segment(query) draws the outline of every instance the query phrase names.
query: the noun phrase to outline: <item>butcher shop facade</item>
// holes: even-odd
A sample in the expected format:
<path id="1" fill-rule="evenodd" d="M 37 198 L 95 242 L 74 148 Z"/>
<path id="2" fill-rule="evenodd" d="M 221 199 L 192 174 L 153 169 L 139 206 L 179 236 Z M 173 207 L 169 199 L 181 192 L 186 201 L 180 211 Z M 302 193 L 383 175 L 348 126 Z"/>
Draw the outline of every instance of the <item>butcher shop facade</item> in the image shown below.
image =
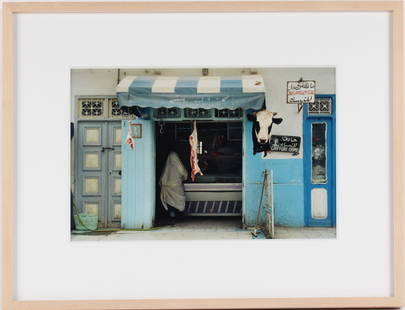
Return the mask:
<path id="1" fill-rule="evenodd" d="M 72 69 L 72 214 L 87 214 L 97 219 L 97 228 L 110 228 L 147 230 L 159 226 L 170 210 L 181 213 L 181 220 L 209 217 L 237 217 L 242 229 L 263 229 L 270 238 L 274 235 L 274 226 L 301 227 L 319 226 L 336 227 L 335 139 L 336 123 L 335 68 L 281 68 L 226 68 L 130 69 Z"/>

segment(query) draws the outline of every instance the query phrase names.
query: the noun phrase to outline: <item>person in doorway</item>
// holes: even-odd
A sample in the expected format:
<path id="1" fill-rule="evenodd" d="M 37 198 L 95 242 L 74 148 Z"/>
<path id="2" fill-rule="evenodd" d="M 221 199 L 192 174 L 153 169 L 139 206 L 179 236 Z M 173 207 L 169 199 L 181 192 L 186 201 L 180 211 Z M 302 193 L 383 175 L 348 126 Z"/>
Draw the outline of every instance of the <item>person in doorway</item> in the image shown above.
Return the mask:
<path id="1" fill-rule="evenodd" d="M 161 188 L 160 194 L 160 198 L 163 206 L 168 213 L 170 219 L 173 224 L 174 220 L 184 211 L 186 198 L 185 195 L 183 182 L 188 178 L 188 173 L 181 161 L 178 155 L 174 152 L 170 152 L 168 156 L 160 179 L 159 184 Z"/>

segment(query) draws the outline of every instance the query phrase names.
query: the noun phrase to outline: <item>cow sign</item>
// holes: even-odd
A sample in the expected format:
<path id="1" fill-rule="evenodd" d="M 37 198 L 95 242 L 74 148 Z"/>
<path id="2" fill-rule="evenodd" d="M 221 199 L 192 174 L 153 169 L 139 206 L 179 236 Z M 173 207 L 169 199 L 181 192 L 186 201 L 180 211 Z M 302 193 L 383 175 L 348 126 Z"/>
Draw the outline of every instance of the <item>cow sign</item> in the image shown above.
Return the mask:
<path id="1" fill-rule="evenodd" d="M 255 153 L 264 152 L 266 156 L 269 151 L 270 153 L 270 144 L 271 132 L 273 124 L 277 125 L 281 123 L 283 119 L 274 117 L 278 114 L 264 109 L 247 116 L 248 120 L 253 122 L 252 130 L 253 148 L 253 155 L 257 154 Z"/>

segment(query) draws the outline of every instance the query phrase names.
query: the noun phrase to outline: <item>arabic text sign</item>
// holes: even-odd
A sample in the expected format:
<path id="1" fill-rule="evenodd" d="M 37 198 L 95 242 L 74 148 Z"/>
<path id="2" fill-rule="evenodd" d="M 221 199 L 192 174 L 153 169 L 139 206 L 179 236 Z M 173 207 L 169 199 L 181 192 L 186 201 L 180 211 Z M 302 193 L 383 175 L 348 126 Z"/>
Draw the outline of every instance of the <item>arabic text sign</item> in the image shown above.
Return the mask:
<path id="1" fill-rule="evenodd" d="M 301 137 L 295 136 L 271 135 L 270 147 L 270 151 L 275 152 L 280 152 L 293 153 L 291 154 L 296 155 L 299 153 L 301 141 Z"/>
<path id="2" fill-rule="evenodd" d="M 314 80 L 308 80 L 304 81 L 287 81 L 287 103 L 293 104 L 313 103 L 315 99 L 315 84 L 316 84 Z"/>

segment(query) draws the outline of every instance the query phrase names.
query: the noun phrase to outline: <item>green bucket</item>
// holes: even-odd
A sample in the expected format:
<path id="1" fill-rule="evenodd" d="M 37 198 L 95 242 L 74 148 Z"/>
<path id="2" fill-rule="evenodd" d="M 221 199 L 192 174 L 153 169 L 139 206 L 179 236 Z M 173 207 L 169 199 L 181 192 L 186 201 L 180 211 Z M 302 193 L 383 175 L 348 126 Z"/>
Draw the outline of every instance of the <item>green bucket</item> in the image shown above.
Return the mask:
<path id="1" fill-rule="evenodd" d="M 74 219 L 76 228 L 76 230 L 83 231 L 96 230 L 97 228 L 98 221 L 98 217 L 97 215 L 93 215 L 86 213 L 81 213 L 77 215 L 74 215 Z"/>

